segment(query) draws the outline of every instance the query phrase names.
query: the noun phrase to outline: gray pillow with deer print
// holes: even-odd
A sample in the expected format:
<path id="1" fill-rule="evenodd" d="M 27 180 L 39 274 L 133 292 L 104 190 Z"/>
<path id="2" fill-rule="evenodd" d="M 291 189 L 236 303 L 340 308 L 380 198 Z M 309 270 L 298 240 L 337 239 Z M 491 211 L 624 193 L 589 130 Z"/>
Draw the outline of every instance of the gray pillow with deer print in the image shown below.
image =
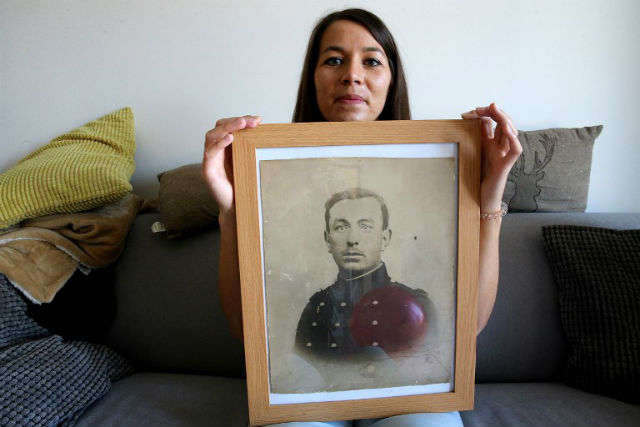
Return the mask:
<path id="1" fill-rule="evenodd" d="M 503 199 L 509 206 L 509 211 L 520 212 L 556 212 L 565 211 L 583 212 L 586 208 L 590 176 L 593 144 L 603 129 L 601 125 L 581 128 L 561 128 L 530 131 L 519 131 L 519 139 L 523 147 L 523 153 L 510 171 Z"/>

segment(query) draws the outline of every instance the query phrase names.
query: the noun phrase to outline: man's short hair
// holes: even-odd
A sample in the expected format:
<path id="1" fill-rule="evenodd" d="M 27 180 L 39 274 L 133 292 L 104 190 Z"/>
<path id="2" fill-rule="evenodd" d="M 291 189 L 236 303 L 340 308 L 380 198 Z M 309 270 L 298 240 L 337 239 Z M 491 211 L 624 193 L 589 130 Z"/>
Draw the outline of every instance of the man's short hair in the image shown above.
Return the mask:
<path id="1" fill-rule="evenodd" d="M 385 230 L 388 228 L 388 221 L 389 213 L 385 202 L 383 198 L 375 192 L 362 188 L 356 187 L 333 194 L 325 203 L 325 219 L 326 231 L 329 232 L 330 209 L 339 201 L 348 199 L 352 200 L 357 199 L 371 197 L 377 200 L 381 206 L 382 218 L 382 229 Z"/>

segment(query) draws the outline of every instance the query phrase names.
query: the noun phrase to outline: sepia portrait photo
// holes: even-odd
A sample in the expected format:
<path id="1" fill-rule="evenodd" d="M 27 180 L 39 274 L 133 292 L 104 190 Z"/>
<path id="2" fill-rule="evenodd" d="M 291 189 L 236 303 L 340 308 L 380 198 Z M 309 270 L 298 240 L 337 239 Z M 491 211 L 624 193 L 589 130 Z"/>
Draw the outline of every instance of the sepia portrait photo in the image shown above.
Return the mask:
<path id="1" fill-rule="evenodd" d="M 258 156 L 260 206 L 268 351 L 269 386 L 273 402 L 289 403 L 358 398 L 366 391 L 369 396 L 385 396 L 396 387 L 430 393 L 452 391 L 454 375 L 457 201 L 456 154 L 452 144 L 429 144 L 430 149 L 441 146 L 434 154 L 413 154 L 416 148 L 414 143 L 409 154 L 402 154 L 401 146 L 394 146 L 392 156 L 382 150 L 378 157 L 367 157 L 346 147 L 331 150 L 329 156 L 310 155 L 300 147 L 294 156 Z"/>

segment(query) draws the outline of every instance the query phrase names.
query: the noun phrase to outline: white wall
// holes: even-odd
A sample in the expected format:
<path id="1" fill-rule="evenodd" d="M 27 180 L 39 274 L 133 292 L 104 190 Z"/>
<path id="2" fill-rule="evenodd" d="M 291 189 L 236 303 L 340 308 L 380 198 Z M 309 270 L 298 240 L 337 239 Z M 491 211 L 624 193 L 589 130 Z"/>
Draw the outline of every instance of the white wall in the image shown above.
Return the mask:
<path id="1" fill-rule="evenodd" d="M 366 7 L 382 17 L 396 36 L 407 70 L 415 119 L 456 118 L 463 111 L 494 101 L 505 109 L 521 130 L 603 124 L 605 129 L 595 144 L 588 211 L 640 211 L 639 171 L 640 145 L 635 124 L 640 116 L 640 3 L 636 0 L 548 0 L 526 1 L 500 0 L 470 1 L 435 0 L 311 1 L 226 0 L 192 1 L 146 0 L 0 0 L 0 171 L 6 170 L 23 156 L 62 133 L 123 106 L 131 106 L 135 114 L 138 148 L 133 182 L 136 192 L 151 198 L 157 193 L 156 173 L 201 159 L 204 134 L 218 118 L 241 114 L 261 114 L 266 122 L 290 122 L 303 55 L 309 32 L 318 18 L 326 12 L 352 6 Z"/>

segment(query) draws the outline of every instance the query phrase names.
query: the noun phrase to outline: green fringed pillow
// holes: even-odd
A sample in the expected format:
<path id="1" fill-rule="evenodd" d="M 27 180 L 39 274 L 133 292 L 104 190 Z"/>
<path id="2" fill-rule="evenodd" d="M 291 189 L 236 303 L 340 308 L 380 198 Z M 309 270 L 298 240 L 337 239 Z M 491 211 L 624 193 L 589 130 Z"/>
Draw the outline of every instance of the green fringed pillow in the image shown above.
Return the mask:
<path id="1" fill-rule="evenodd" d="M 134 171 L 135 138 L 133 114 L 130 108 L 126 107 L 84 125 L 56 138 L 30 154 L 0 176 L 0 230 L 27 219 L 52 214 L 78 212 L 95 208 L 118 200 L 131 191 L 130 179 Z"/>

